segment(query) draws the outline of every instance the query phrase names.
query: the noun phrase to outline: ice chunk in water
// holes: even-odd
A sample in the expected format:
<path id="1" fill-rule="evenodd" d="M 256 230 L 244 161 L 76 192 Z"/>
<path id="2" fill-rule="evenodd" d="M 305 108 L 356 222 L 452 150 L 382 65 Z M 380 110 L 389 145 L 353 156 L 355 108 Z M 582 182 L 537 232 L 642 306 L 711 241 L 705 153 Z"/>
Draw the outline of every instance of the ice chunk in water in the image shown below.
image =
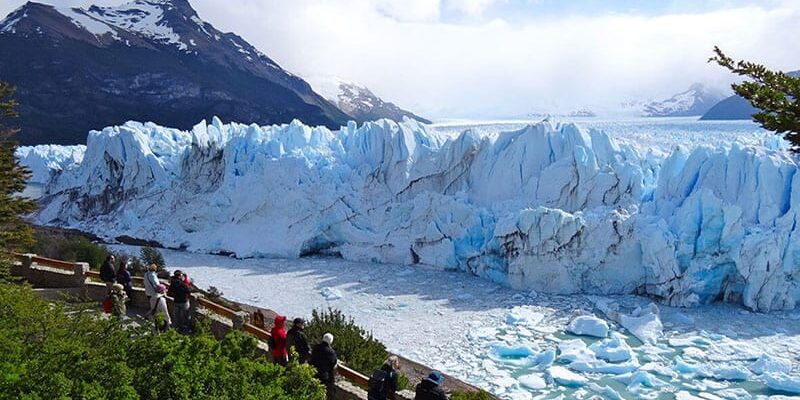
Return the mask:
<path id="1" fill-rule="evenodd" d="M 620 324 L 645 344 L 655 345 L 663 333 L 663 326 L 658 315 L 657 308 L 654 306 L 647 310 L 638 309 L 634 311 L 632 315 L 628 315 L 624 314 L 620 315 Z"/>
<path id="2" fill-rule="evenodd" d="M 563 367 L 559 366 L 554 366 L 548 369 L 548 374 L 551 379 L 557 383 L 564 386 L 574 387 L 578 387 L 583 385 L 587 383 L 588 379 L 569 370 Z"/>
<path id="3" fill-rule="evenodd" d="M 320 290 L 320 294 L 328 301 L 337 300 L 342 298 L 342 294 L 336 289 L 328 287 L 325 287 Z"/>
<path id="4" fill-rule="evenodd" d="M 530 389 L 538 390 L 543 389 L 547 386 L 545 381 L 543 377 L 539 374 L 530 374 L 524 375 L 519 377 L 518 380 L 521 385 Z"/>
<path id="5" fill-rule="evenodd" d="M 769 355 L 765 353 L 760 356 L 757 361 L 750 365 L 750 370 L 756 374 L 773 373 L 784 373 L 789 374 L 792 370 L 792 364 L 789 360 L 782 358 Z"/>
<path id="6" fill-rule="evenodd" d="M 559 358 L 562 362 L 591 361 L 597 359 L 593 351 L 587 348 L 586 344 L 581 339 L 565 340 L 558 344 Z"/>
<path id="7" fill-rule="evenodd" d="M 584 315 L 575 318 L 570 322 L 567 328 L 567 331 L 576 335 L 581 335 L 605 338 L 608 334 L 609 328 L 607 322 L 594 316 Z"/>
<path id="8" fill-rule="evenodd" d="M 765 381 L 768 387 L 774 390 L 776 390 L 794 394 L 800 394 L 800 376 L 793 376 L 783 373 L 777 372 L 779 373 L 767 373 L 763 375 Z"/>
<path id="9" fill-rule="evenodd" d="M 614 333 L 612 337 L 594 343 L 588 348 L 595 353 L 597 357 L 610 362 L 621 362 L 630 360 L 633 356 L 633 351 L 629 345 L 625 341 L 624 337 L 620 334 Z"/>

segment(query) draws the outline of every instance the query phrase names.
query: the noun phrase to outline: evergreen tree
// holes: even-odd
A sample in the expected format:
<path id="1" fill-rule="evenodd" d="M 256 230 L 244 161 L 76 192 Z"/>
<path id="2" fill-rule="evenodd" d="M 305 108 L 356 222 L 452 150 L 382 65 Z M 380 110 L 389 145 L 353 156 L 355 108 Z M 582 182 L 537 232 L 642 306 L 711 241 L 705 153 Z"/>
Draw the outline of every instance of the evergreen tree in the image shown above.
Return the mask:
<path id="1" fill-rule="evenodd" d="M 16 131 L 7 125 L 9 120 L 17 116 L 16 109 L 17 103 L 11 98 L 15 89 L 6 83 L 0 83 L 0 249 L 23 251 L 28 249 L 34 244 L 33 230 L 25 221 L 23 216 L 35 210 L 37 204 L 33 200 L 22 198 L 18 194 L 24 190 L 30 172 L 19 164 L 14 155 L 17 144 L 12 138 Z"/>
<path id="2" fill-rule="evenodd" d="M 794 151 L 800 151 L 800 78 L 791 76 L 781 71 L 771 71 L 762 65 L 746 61 L 736 61 L 724 54 L 720 48 L 715 46 L 714 50 L 715 56 L 710 58 L 708 62 L 715 62 L 736 74 L 749 79 L 741 83 L 731 85 L 735 93 L 749 101 L 755 107 L 762 110 L 752 116 L 753 119 L 766 129 L 782 134 L 791 144 Z"/>
<path id="3" fill-rule="evenodd" d="M 166 267 L 165 262 L 163 256 L 159 250 L 148 246 L 146 246 L 141 248 L 140 253 L 140 258 L 145 268 L 151 264 L 155 263 L 160 271 Z"/>

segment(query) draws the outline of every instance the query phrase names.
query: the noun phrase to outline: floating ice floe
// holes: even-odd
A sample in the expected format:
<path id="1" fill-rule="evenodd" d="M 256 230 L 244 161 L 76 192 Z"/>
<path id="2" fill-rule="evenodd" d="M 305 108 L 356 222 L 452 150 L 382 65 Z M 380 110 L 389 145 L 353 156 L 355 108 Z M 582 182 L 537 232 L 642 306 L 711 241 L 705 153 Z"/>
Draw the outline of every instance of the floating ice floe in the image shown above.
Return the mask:
<path id="1" fill-rule="evenodd" d="M 327 300 L 329 301 L 341 299 L 343 297 L 340 291 L 334 288 L 326 287 L 325 287 L 320 290 L 320 294 Z"/>
<path id="2" fill-rule="evenodd" d="M 768 354 L 762 354 L 755 362 L 750 365 L 750 370 L 756 374 L 775 373 L 781 373 L 790 374 L 793 368 L 792 361 L 779 357 L 772 356 Z"/>
<path id="3" fill-rule="evenodd" d="M 794 394 L 800 394 L 800 376 L 794 376 L 784 373 L 779 372 L 777 373 L 767 373 L 763 375 L 763 379 L 769 388 L 776 390 Z"/>
<path id="4" fill-rule="evenodd" d="M 589 346 L 589 349 L 593 351 L 598 358 L 611 362 L 619 362 L 631 360 L 634 356 L 633 350 L 625 341 L 625 337 L 617 333 L 613 333 L 612 337 L 598 341 Z"/>
<path id="5" fill-rule="evenodd" d="M 506 323 L 512 325 L 517 325 L 536 326 L 544 319 L 544 315 L 542 312 L 534 310 L 529 307 L 519 306 L 514 308 L 506 315 Z"/>
<path id="6" fill-rule="evenodd" d="M 545 379 L 539 374 L 529 374 L 518 377 L 518 380 L 521 385 L 525 387 L 533 390 L 537 390 L 544 389 L 547 385 Z"/>
<path id="7" fill-rule="evenodd" d="M 743 381 L 751 377 L 751 372 L 746 368 L 742 366 L 723 365 L 707 364 L 698 369 L 696 372 L 698 376 L 711 378 L 720 380 L 733 381 Z"/>
<path id="8" fill-rule="evenodd" d="M 571 387 L 576 387 L 581 386 L 587 383 L 588 379 L 571 371 L 564 367 L 558 366 L 552 366 L 547 371 L 549 377 L 558 384 L 561 385 Z"/>
<path id="9" fill-rule="evenodd" d="M 663 334 L 663 326 L 660 320 L 657 306 L 652 304 L 647 308 L 637 308 L 631 315 L 623 314 L 619 314 L 619 323 L 641 341 L 646 344 L 655 345 Z"/>
<path id="10" fill-rule="evenodd" d="M 609 329 L 608 323 L 606 321 L 594 316 L 586 315 L 582 315 L 575 318 L 568 324 L 567 331 L 576 335 L 589 336 L 604 338 L 608 335 Z"/>

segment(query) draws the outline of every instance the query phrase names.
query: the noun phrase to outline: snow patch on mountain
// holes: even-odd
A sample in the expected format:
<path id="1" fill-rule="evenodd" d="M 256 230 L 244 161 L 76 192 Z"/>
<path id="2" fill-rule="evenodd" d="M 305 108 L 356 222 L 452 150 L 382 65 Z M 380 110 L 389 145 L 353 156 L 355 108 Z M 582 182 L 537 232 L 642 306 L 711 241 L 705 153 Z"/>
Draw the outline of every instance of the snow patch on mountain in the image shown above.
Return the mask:
<path id="1" fill-rule="evenodd" d="M 784 149 L 734 143 L 725 147 L 677 148 L 662 158 L 611 139 L 607 134 L 569 124 L 539 123 L 516 131 L 479 135 L 469 129 L 454 138 L 437 133 L 412 120 L 351 123 L 336 132 L 299 123 L 271 126 L 224 124 L 216 118 L 211 125 L 200 123 L 189 132 L 133 122 L 90 133 L 85 158 L 79 167 L 65 170 L 50 182 L 37 219 L 40 223 L 79 228 L 110 239 L 124 234 L 198 252 L 230 251 L 241 257 L 270 255 L 292 257 L 314 254 L 337 255 L 350 260 L 396 264 L 420 264 L 465 271 L 513 287 L 551 293 L 646 294 L 673 306 L 693 306 L 719 300 L 740 303 L 753 310 L 792 309 L 800 298 L 800 244 L 796 222 L 800 204 L 800 179 L 796 162 Z"/>
<path id="2" fill-rule="evenodd" d="M 720 101 L 726 97 L 723 92 L 713 89 L 699 83 L 694 83 L 688 90 L 675 95 L 666 100 L 651 102 L 643 106 L 643 115 L 650 117 L 701 116 L 705 113 Z"/>
<path id="3" fill-rule="evenodd" d="M 376 95 L 366 86 L 334 77 L 323 76 L 309 78 L 309 81 L 317 93 L 321 94 L 326 99 L 338 107 L 357 121 L 370 121 L 385 118 L 400 121 L 406 117 L 425 123 L 432 122 L 403 109 L 390 102 L 385 101 Z"/>

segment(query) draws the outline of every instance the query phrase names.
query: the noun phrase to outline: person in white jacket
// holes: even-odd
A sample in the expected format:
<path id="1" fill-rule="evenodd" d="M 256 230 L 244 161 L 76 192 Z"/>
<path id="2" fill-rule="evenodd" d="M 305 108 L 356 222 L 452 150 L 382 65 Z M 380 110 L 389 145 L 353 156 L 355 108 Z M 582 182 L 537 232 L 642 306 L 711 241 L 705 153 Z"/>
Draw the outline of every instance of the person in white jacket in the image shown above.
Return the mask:
<path id="1" fill-rule="evenodd" d="M 155 307 L 156 303 L 157 287 L 161 284 L 158 278 L 157 273 L 158 268 L 155 263 L 151 263 L 148 267 L 148 272 L 145 273 L 144 280 L 144 284 L 145 292 L 149 300 L 151 310 Z"/>
<path id="2" fill-rule="evenodd" d="M 172 324 L 168 309 L 166 291 L 166 286 L 160 283 L 156 288 L 156 295 L 151 298 L 154 304 L 148 314 L 148 317 L 152 317 L 158 331 L 165 332 Z M 163 317 L 163 322 L 159 323 L 159 317 Z"/>

